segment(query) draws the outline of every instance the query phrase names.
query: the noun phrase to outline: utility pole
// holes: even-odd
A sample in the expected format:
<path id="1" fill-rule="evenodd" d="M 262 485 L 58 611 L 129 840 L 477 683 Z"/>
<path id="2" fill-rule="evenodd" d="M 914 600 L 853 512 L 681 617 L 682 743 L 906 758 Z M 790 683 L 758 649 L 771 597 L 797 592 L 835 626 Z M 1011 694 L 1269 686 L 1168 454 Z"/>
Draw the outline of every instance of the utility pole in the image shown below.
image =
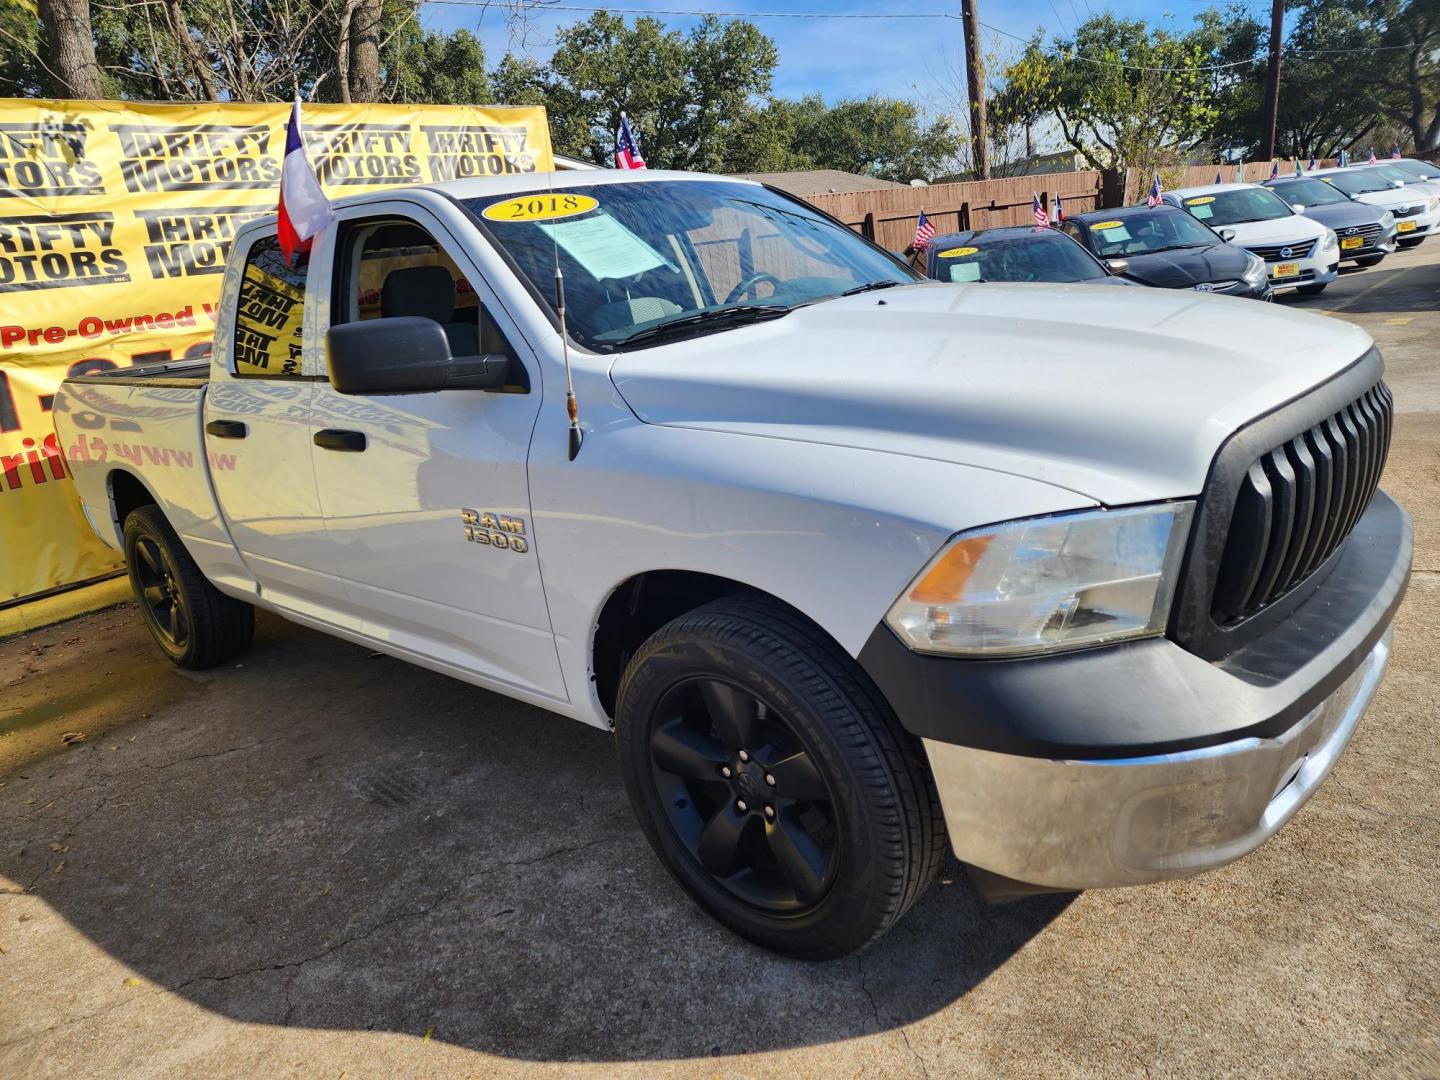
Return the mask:
<path id="1" fill-rule="evenodd" d="M 981 57 L 977 0 L 961 0 L 962 22 L 966 61 L 968 94 L 970 109 L 970 129 L 975 173 L 979 179 L 990 180 L 990 171 L 983 61 Z"/>
<path id="2" fill-rule="evenodd" d="M 1271 25 L 1269 43 L 1269 58 L 1264 129 L 1265 160 L 1274 160 L 1276 144 L 1282 37 L 1284 12 L 1284 0 L 1272 0 Z"/>

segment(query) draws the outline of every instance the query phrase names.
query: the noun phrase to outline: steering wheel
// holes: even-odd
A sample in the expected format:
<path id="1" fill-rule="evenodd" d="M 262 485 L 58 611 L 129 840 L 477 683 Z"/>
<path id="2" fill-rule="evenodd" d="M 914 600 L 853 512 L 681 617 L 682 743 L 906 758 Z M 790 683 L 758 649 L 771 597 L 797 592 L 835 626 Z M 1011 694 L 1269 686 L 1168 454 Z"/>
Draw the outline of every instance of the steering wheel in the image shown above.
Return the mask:
<path id="1" fill-rule="evenodd" d="M 752 292 L 758 285 L 768 282 L 777 290 L 784 284 L 775 274 L 761 271 L 753 273 L 738 283 L 730 292 L 724 301 L 727 305 L 735 302 L 748 293 Z"/>

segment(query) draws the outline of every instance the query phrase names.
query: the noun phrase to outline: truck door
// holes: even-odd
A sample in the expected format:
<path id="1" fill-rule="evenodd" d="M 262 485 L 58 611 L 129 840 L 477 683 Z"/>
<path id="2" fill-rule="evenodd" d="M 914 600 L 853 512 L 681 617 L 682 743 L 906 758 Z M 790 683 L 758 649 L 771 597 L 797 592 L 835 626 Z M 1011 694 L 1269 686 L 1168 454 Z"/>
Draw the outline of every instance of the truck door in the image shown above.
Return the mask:
<path id="1" fill-rule="evenodd" d="M 319 496 L 358 629 L 452 668 L 556 699 L 566 699 L 541 583 L 531 524 L 526 461 L 541 394 L 539 367 L 460 243 L 424 207 L 401 201 L 342 210 L 322 248 L 332 254 L 331 324 L 399 315 L 429 317 L 444 326 L 454 356 L 502 353 L 511 356 L 511 384 L 504 393 L 463 388 L 413 394 L 341 395 L 325 379 L 315 382 L 312 409 L 318 426 L 312 452 Z"/>
<path id="2" fill-rule="evenodd" d="M 227 280 L 217 325 L 211 378 L 205 397 L 203 439 L 219 506 L 230 536 L 268 601 L 287 610 L 333 622 L 346 601 L 344 586 L 334 569 L 311 459 L 313 378 L 304 374 L 302 326 L 317 315 L 309 256 L 302 253 L 292 265 L 286 265 L 273 230 L 243 234 L 236 242 L 245 252 L 238 278 Z M 314 357 L 311 366 L 323 366 L 323 358 Z"/>

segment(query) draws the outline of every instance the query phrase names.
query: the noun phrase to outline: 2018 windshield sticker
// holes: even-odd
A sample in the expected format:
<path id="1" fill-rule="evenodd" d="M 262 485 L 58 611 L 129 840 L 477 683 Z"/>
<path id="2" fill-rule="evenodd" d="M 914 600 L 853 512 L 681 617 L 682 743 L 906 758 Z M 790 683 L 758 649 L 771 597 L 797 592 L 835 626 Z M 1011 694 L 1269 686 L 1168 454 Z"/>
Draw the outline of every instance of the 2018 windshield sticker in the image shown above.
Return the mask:
<path id="1" fill-rule="evenodd" d="M 975 247 L 960 247 L 946 250 L 938 253 L 937 258 L 957 258 L 975 254 L 979 249 Z"/>
<path id="2" fill-rule="evenodd" d="M 1186 200 L 1187 205 L 1201 205 L 1211 203 L 1215 201 L 1215 196 L 1203 196 L 1199 197 L 1194 197 Z"/>
<path id="3" fill-rule="evenodd" d="M 523 196 L 495 203 L 485 208 L 481 213 L 485 219 L 498 222 L 532 222 L 547 221 L 576 216 L 595 209 L 599 204 L 595 198 L 587 195 L 568 193 L 551 193 Z"/>
<path id="4" fill-rule="evenodd" d="M 1119 221 L 1108 221 L 1096 224 L 1093 228 L 1098 231 L 1109 230 L 1119 228 L 1123 228 L 1123 223 Z"/>

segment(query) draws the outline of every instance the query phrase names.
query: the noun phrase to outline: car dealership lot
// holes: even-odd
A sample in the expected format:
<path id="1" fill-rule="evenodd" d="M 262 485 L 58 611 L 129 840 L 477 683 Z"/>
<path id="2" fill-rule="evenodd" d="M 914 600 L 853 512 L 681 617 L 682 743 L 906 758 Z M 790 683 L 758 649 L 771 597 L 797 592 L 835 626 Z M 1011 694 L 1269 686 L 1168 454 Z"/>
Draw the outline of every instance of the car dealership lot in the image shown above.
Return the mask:
<path id="1" fill-rule="evenodd" d="M 870 1076 L 1205 1074 L 1434 1075 L 1440 1072 L 1440 760 L 1440 357 L 1440 244 L 1432 241 L 1365 271 L 1347 271 L 1319 298 L 1276 301 L 1361 323 L 1385 350 L 1399 417 L 1385 485 L 1415 516 L 1417 570 L 1400 616 L 1390 676 L 1328 783 L 1279 836 L 1248 859 L 1207 877 L 1142 888 L 979 907 L 954 868 L 895 931 L 859 956 L 823 965 L 780 960 L 740 942 L 694 908 L 654 860 L 628 810 L 605 734 L 264 615 L 243 663 L 196 675 L 175 670 L 155 651 L 134 611 L 123 606 L 0 644 L 0 890 L 0 1046 L 0 1075 L 175 1074 L 491 1076 L 543 1066 L 576 1074 Z"/>

